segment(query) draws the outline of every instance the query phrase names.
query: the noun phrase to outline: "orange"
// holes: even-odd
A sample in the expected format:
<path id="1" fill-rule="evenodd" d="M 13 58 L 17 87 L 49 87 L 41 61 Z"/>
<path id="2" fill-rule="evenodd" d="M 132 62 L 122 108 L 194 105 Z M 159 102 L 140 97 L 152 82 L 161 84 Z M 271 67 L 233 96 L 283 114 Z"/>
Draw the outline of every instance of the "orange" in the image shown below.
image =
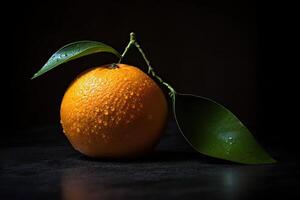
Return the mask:
<path id="1" fill-rule="evenodd" d="M 74 148 L 83 154 L 92 157 L 106 157 L 111 158 L 132 157 L 140 155 L 151 150 L 160 138 L 167 116 L 167 105 L 165 97 L 158 85 L 147 75 L 136 67 L 123 64 L 112 64 L 89 69 L 81 74 L 71 83 L 64 96 L 61 105 L 61 123 L 66 136 Z"/>

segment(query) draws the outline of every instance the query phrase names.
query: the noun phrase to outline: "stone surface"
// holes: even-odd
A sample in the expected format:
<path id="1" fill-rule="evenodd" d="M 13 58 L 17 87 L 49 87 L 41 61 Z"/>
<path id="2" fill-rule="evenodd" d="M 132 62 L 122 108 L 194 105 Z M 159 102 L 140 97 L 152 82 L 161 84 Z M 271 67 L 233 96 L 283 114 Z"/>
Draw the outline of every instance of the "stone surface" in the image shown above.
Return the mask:
<path id="1" fill-rule="evenodd" d="M 284 151 L 274 149 L 271 153 L 279 162 L 273 165 L 259 165 L 253 166 L 236 164 L 206 157 L 191 151 L 180 135 L 170 134 L 177 131 L 175 126 L 171 124 L 167 129 L 167 133 L 154 152 L 142 158 L 133 160 L 96 160 L 85 157 L 73 150 L 61 132 L 61 128 L 46 127 L 25 132 L 5 142 L 1 141 L 0 158 L 0 199 L 64 199 L 68 200 L 93 199 L 225 199 L 246 199 L 288 197 L 300 197 L 298 187 L 299 165 L 299 159 Z"/>

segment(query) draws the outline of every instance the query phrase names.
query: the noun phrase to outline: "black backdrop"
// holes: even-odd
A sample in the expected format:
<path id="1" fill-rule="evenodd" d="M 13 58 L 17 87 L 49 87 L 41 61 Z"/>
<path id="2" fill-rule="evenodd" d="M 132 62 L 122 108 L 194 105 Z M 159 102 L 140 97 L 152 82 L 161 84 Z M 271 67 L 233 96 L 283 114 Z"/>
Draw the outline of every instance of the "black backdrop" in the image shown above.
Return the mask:
<path id="1" fill-rule="evenodd" d="M 68 85 L 78 73 L 92 66 L 114 62 L 115 58 L 111 55 L 101 54 L 92 55 L 66 64 L 34 80 L 29 79 L 58 48 L 70 42 L 85 39 L 101 41 L 111 45 L 122 52 L 128 41 L 130 31 L 136 32 L 139 40 L 156 70 L 162 77 L 179 91 L 187 93 L 192 93 L 212 98 L 224 105 L 236 114 L 253 132 L 259 140 L 268 142 L 271 136 L 273 145 L 285 144 L 291 148 L 293 141 L 286 136 L 296 137 L 296 133 L 290 128 L 295 126 L 288 117 L 287 110 L 293 110 L 294 106 L 285 99 L 289 95 L 287 85 L 292 85 L 292 80 L 286 78 L 288 69 L 288 62 L 284 57 L 289 50 L 284 48 L 283 35 L 288 29 L 287 21 L 283 19 L 284 8 L 274 3 L 260 3 L 253 1 L 194 1 L 190 0 L 180 1 L 124 1 L 120 0 L 98 1 L 61 1 L 31 1 L 10 3 L 7 8 L 9 12 L 2 17 L 5 26 L 3 42 L 8 42 L 7 54 L 4 59 L 2 80 L 4 84 L 3 91 L 5 117 L 4 124 L 4 136 L 11 136 L 36 127 L 59 124 L 59 108 L 61 99 Z M 125 62 L 147 69 L 141 58 L 135 51 L 131 51 Z M 288 127 L 281 122 L 291 122 Z M 290 39 L 284 36 L 286 42 Z"/>

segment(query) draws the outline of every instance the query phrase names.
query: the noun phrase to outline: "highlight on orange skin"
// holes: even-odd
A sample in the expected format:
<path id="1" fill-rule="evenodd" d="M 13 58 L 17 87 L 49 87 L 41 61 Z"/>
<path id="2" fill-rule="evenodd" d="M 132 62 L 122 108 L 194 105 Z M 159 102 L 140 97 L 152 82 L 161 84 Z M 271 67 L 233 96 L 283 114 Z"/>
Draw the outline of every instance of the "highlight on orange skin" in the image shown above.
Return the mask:
<path id="1" fill-rule="evenodd" d="M 164 94 L 156 83 L 147 75 L 136 67 L 123 64 L 118 64 L 114 67 L 102 66 L 90 69 L 81 74 L 71 83 L 64 96 L 61 105 L 61 123 L 65 134 L 75 149 L 88 156 L 95 157 L 107 157 L 111 158 L 130 157 L 136 156 L 144 153 L 152 149 L 160 137 L 167 117 L 167 103 Z"/>

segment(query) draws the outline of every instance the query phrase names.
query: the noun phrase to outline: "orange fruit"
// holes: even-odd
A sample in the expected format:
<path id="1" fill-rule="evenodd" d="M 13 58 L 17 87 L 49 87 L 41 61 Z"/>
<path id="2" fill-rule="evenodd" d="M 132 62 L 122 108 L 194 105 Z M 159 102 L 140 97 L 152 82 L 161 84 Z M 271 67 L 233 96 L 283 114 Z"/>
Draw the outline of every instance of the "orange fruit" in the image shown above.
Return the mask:
<path id="1" fill-rule="evenodd" d="M 156 83 L 146 74 L 136 67 L 123 64 L 112 65 L 112 64 L 89 69 L 78 76 L 71 84 L 65 93 L 61 105 L 61 123 L 66 136 L 74 148 L 83 154 L 93 157 L 107 157 L 111 158 L 132 157 L 140 155 L 151 150 L 157 142 L 161 135 L 167 116 L 167 103 L 164 94 Z"/>

